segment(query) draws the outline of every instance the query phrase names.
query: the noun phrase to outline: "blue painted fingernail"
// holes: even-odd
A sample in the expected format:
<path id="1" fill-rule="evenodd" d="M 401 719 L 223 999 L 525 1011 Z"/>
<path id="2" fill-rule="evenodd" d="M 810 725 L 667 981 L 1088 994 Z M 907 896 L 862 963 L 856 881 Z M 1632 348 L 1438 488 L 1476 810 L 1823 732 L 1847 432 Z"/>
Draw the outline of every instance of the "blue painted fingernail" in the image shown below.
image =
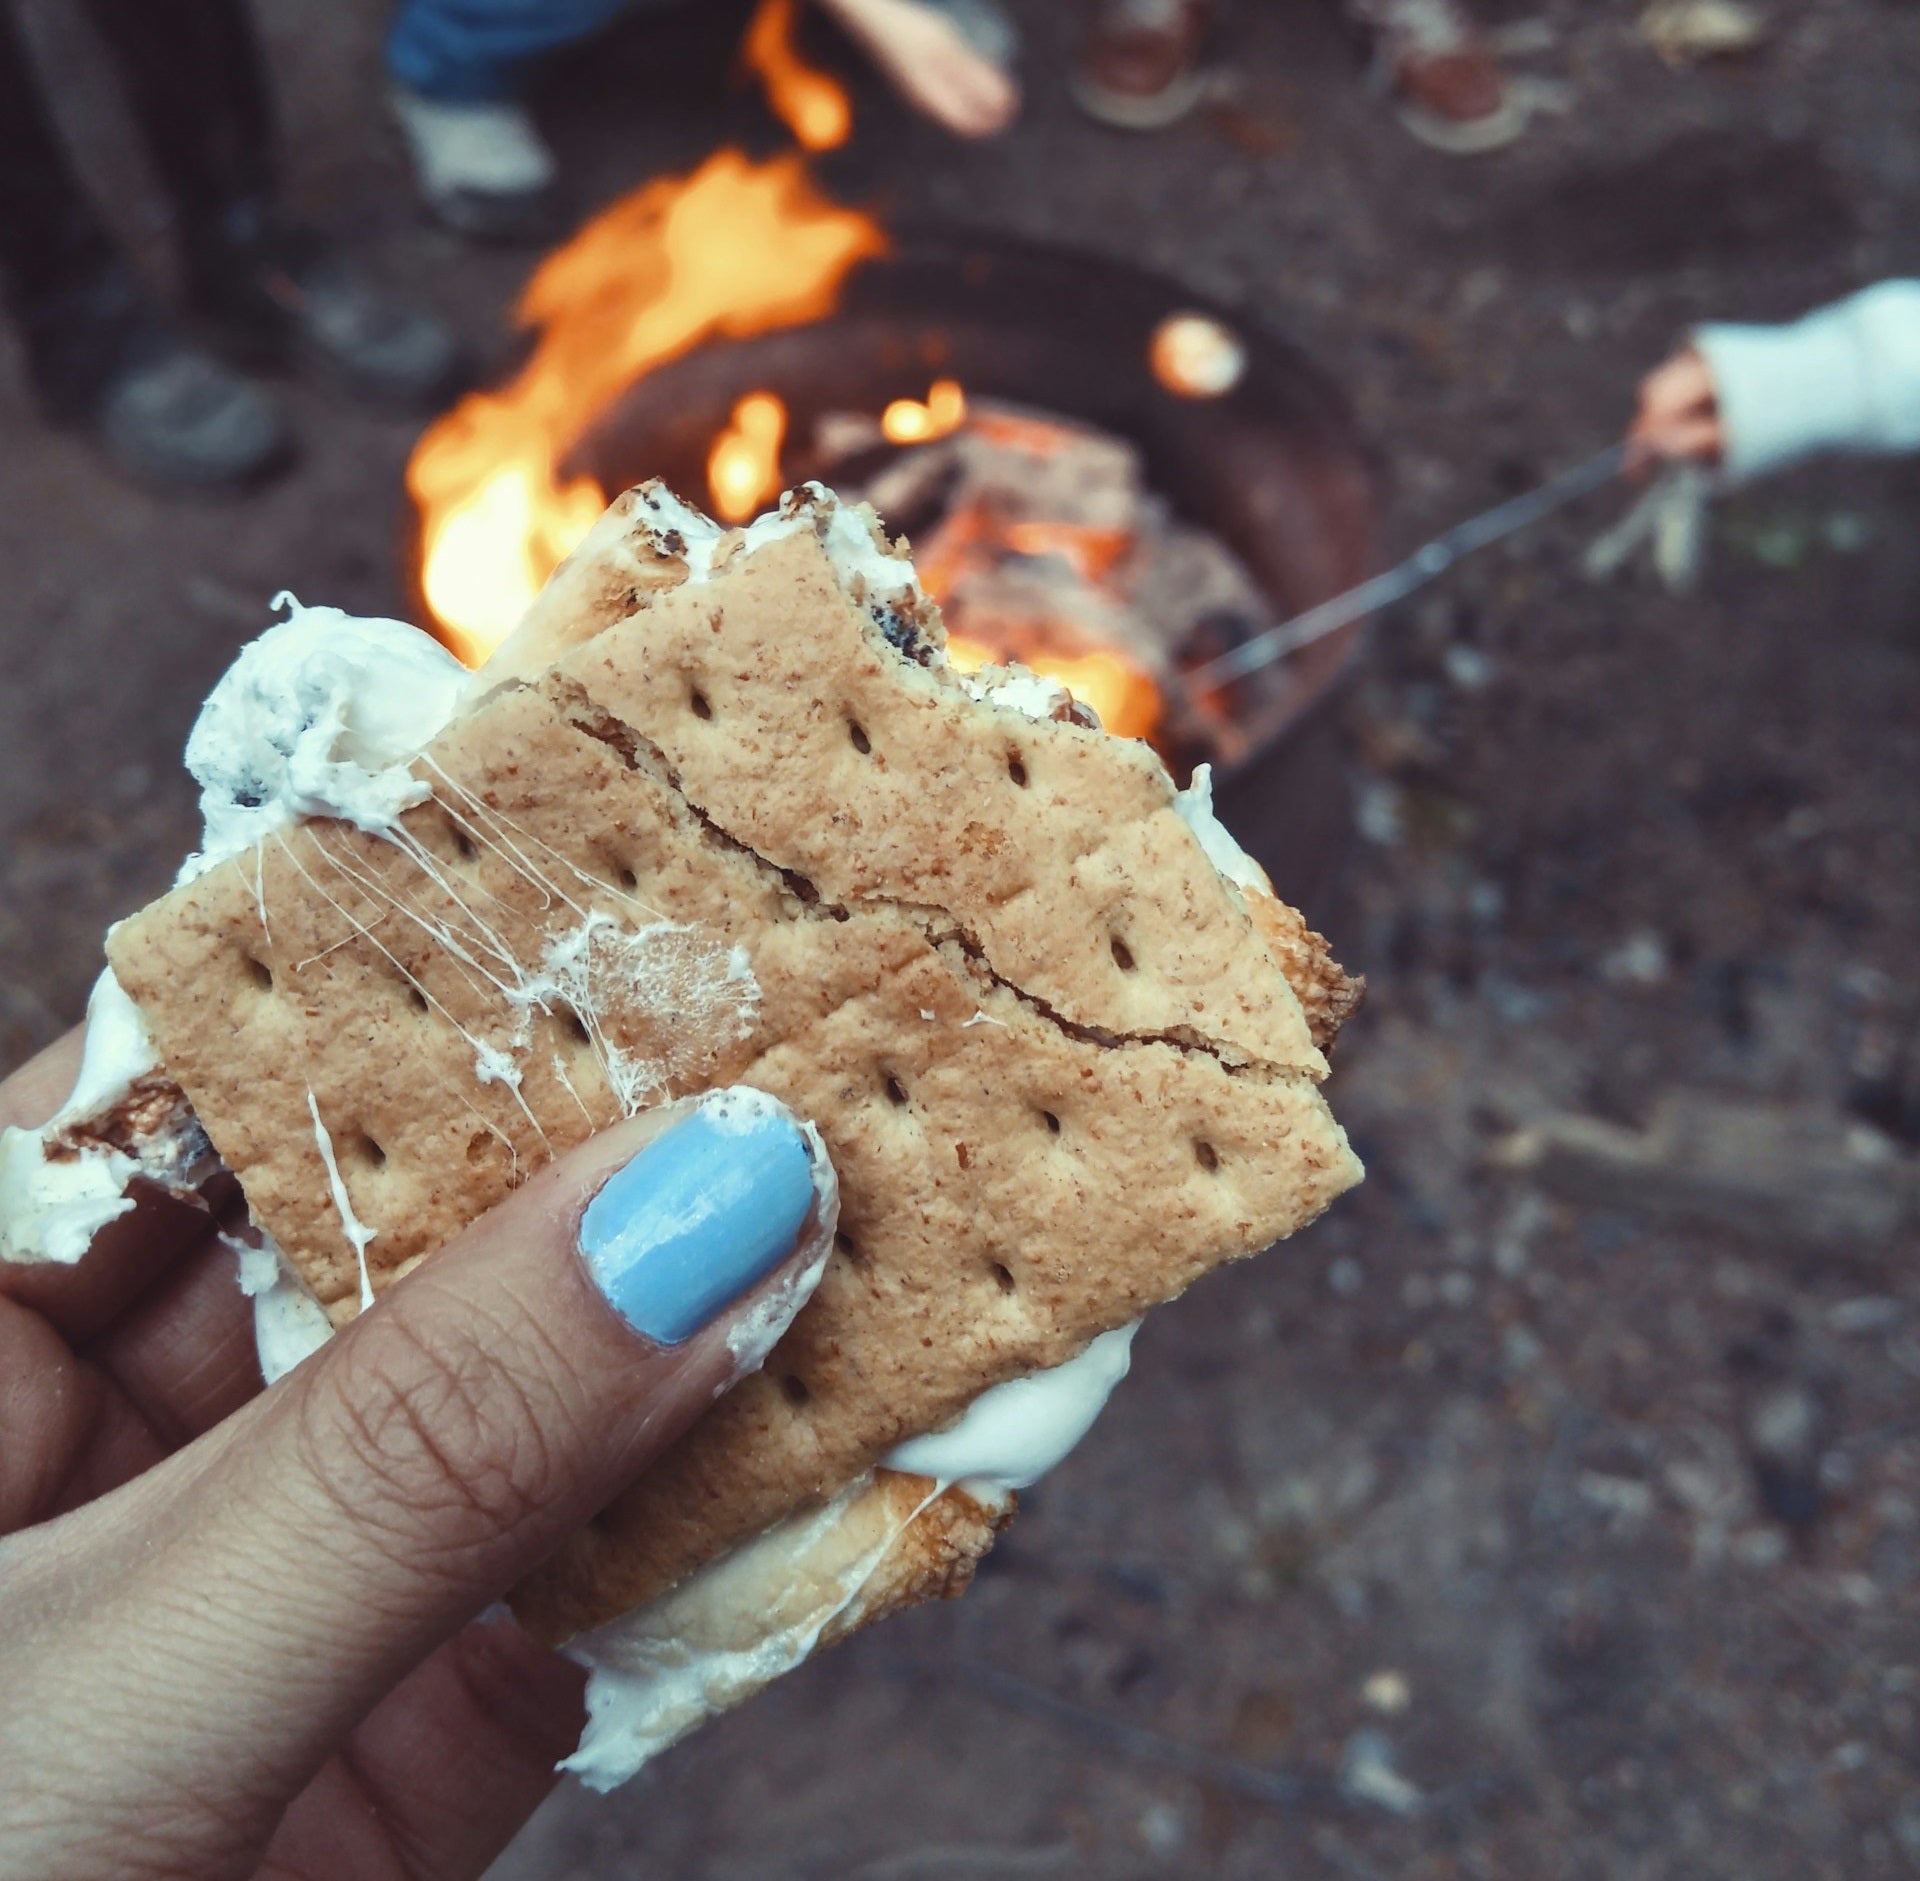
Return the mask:
<path id="1" fill-rule="evenodd" d="M 580 1250 L 592 1277 L 609 1302 L 638 1332 L 663 1345 L 680 1344 L 748 1291 L 790 1255 L 816 1194 L 806 1141 L 786 1112 L 757 1093 L 729 1092 L 703 1103 L 674 1123 L 606 1182 L 585 1210 L 580 1227 Z"/>

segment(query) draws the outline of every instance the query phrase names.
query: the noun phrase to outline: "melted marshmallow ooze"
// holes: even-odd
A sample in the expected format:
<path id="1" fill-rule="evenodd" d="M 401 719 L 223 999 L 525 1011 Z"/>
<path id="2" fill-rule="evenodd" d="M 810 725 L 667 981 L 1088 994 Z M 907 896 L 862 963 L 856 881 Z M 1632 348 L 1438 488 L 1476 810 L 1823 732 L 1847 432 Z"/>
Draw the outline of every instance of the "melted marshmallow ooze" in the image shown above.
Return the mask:
<path id="1" fill-rule="evenodd" d="M 203 846 L 181 869 L 184 882 L 303 818 L 332 817 L 398 841 L 400 815 L 432 794 L 410 766 L 463 705 L 544 660 L 523 628 L 476 675 L 411 626 L 303 607 L 283 594 L 290 616 L 246 647 L 206 701 L 187 744 L 187 764 L 202 787 Z M 864 1483 L 738 1548 L 643 1609 L 577 1640 L 569 1650 L 590 1668 L 588 1731 L 570 1765 L 595 1787 L 610 1788 L 695 1725 L 805 1658 L 828 1625 L 856 1599 L 911 1515 L 880 1541 L 848 1555 L 836 1527 Z M 44 1153 L 57 1128 L 105 1115 L 159 1069 L 139 1013 L 107 972 L 90 1002 L 86 1062 L 72 1098 L 44 1132 L 8 1131 L 0 1141 L 0 1252 L 10 1258 L 76 1261 L 100 1226 L 128 1208 L 127 1183 L 171 1165 L 97 1146 L 55 1160 Z M 1063 1366 L 987 1390 L 951 1428 L 902 1443 L 881 1466 L 932 1480 L 932 1496 L 957 1483 L 992 1510 L 1055 1467 L 1086 1434 L 1127 1369 L 1136 1324 L 1104 1334 Z M 812 506 L 785 504 L 738 534 L 735 556 L 803 530 L 816 530 L 844 588 L 878 612 L 921 597 L 910 562 L 886 553 L 866 522 L 811 485 Z M 243 1290 L 253 1298 L 261 1369 L 271 1384 L 331 1336 L 328 1316 L 270 1239 L 258 1233 L 235 1246 Z M 690 583 L 710 581 L 730 532 L 658 488 L 638 495 L 655 542 L 682 556 Z M 1210 772 L 1203 766 L 1175 804 L 1222 875 L 1241 888 L 1267 888 L 1266 878 L 1212 814 Z M 975 700 L 1040 721 L 1060 715 L 1070 697 L 1057 683 L 1013 667 L 962 676 Z M 737 1329 L 732 1344 L 744 1370 L 756 1370 L 820 1275 L 813 1271 Z M 831 1203 L 833 1170 L 816 1132 L 806 1126 L 822 1201 Z M 772 1610 L 733 1595 L 770 1586 L 800 1589 Z M 734 1615 L 745 1635 L 699 1641 L 715 1613 Z M 775 1100 L 741 1090 L 707 1095 L 709 1106 Z"/>

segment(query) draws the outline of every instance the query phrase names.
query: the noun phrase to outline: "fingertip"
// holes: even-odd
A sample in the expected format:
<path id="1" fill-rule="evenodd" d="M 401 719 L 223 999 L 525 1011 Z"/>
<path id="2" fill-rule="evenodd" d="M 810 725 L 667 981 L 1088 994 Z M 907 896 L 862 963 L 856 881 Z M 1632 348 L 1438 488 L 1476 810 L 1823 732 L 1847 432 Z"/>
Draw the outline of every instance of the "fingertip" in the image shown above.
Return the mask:
<path id="1" fill-rule="evenodd" d="M 709 1094 L 691 1104 L 600 1186 L 582 1213 L 577 1243 L 588 1274 L 602 1295 L 635 1332 L 661 1346 L 679 1346 L 756 1288 L 790 1258 L 818 1198 L 818 1182 L 809 1141 L 786 1107 L 762 1093 L 744 1088 Z"/>

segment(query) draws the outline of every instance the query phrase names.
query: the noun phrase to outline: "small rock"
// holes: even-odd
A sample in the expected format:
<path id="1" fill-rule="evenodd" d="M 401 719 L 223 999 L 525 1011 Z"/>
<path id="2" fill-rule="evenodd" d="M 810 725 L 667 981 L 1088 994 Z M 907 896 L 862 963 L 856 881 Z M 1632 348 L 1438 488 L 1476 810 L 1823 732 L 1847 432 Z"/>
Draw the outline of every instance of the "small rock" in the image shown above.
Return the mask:
<path id="1" fill-rule="evenodd" d="M 1526 986 L 1501 973 L 1489 972 L 1480 977 L 1479 990 L 1489 1007 L 1506 1023 L 1518 1026 L 1531 1025 L 1545 1015 L 1553 1002 L 1548 995 Z"/>
<path id="2" fill-rule="evenodd" d="M 1666 943 L 1659 934 L 1649 929 L 1638 929 L 1600 961 L 1600 975 L 1611 984 L 1627 986 L 1650 987 L 1661 985 L 1670 977 L 1671 963 Z"/>
<path id="3" fill-rule="evenodd" d="M 1837 1575 L 1834 1579 L 1835 1589 L 1848 1604 L 1861 1611 L 1871 1610 L 1879 1606 L 1881 1599 L 1880 1589 L 1869 1574 L 1853 1572 Z"/>
<path id="4" fill-rule="evenodd" d="M 1516 1324 L 1506 1328 L 1502 1336 L 1502 1358 L 1508 1368 L 1515 1371 L 1531 1370 L 1539 1362 L 1543 1349 L 1541 1342 L 1527 1327 Z"/>
<path id="5" fill-rule="evenodd" d="M 1138 1819 L 1138 1830 L 1141 1841 L 1151 1853 L 1163 1856 L 1175 1854 L 1183 1848 L 1187 1839 L 1186 1828 L 1181 1812 L 1171 1803 L 1159 1801 L 1150 1804 L 1142 1810 Z"/>
<path id="6" fill-rule="evenodd" d="M 1754 50 L 1766 41 L 1771 32 L 1765 17 L 1741 0 L 1657 0 L 1641 14 L 1638 31 L 1664 62 L 1676 70 L 1712 58 L 1736 56 Z"/>
<path id="7" fill-rule="evenodd" d="M 1496 882 L 1484 878 L 1472 883 L 1465 897 L 1466 912 L 1477 923 L 1483 926 L 1494 926 L 1505 912 L 1507 898 L 1504 889 Z"/>
<path id="8" fill-rule="evenodd" d="M 1669 1464 L 1664 1471 L 1664 1480 L 1669 1491 L 1683 1506 L 1698 1515 L 1730 1509 L 1739 1499 L 1739 1487 L 1726 1481 L 1707 1465 L 1680 1459 Z"/>
<path id="9" fill-rule="evenodd" d="M 1409 1816 L 1418 1812 L 1426 1799 L 1419 1788 L 1396 1769 L 1392 1745 L 1383 1733 L 1364 1729 L 1354 1734 L 1343 1751 L 1339 1776 L 1341 1787 L 1351 1797 L 1396 1815 Z"/>
<path id="10" fill-rule="evenodd" d="M 1411 1700 L 1411 1686 L 1405 1675 L 1394 1669 L 1382 1669 L 1368 1676 L 1361 1686 L 1361 1698 L 1369 1708 L 1387 1715 L 1396 1715 L 1406 1710 Z"/>
<path id="11" fill-rule="evenodd" d="M 1583 1499 L 1622 1522 L 1635 1522 L 1645 1519 L 1653 1507 L 1653 1493 L 1649 1485 L 1637 1479 L 1596 1471 L 1584 1471 L 1577 1480 L 1577 1488 Z"/>
<path id="12" fill-rule="evenodd" d="M 1493 663 L 1488 656 L 1470 645 L 1455 643 L 1446 649 L 1442 663 L 1448 679 L 1461 690 L 1471 692 L 1483 691 L 1491 682 L 1494 675 Z"/>
<path id="13" fill-rule="evenodd" d="M 1383 846 L 1395 846 L 1403 841 L 1406 833 L 1401 791 L 1396 786 L 1381 780 L 1370 780 L 1360 790 L 1356 807 L 1356 825 L 1364 840 Z"/>
<path id="14" fill-rule="evenodd" d="M 1818 1522 L 1823 1509 L 1822 1465 L 1831 1423 L 1814 1391 L 1801 1380 L 1788 1380 L 1761 1391 L 1747 1414 L 1746 1433 L 1760 1506 L 1772 1518 L 1795 1530 L 1808 1531 Z"/>
<path id="15" fill-rule="evenodd" d="M 1836 1303 L 1827 1313 L 1828 1326 L 1836 1333 L 1845 1336 L 1865 1336 L 1888 1331 L 1904 1318 L 1906 1311 L 1904 1301 L 1886 1296 L 1863 1296 Z"/>
<path id="16" fill-rule="evenodd" d="M 1895 1836 L 1903 1850 L 1916 1861 L 1920 1861 L 1920 1800 L 1904 1806 L 1894 1825 Z"/>
<path id="17" fill-rule="evenodd" d="M 1778 1565 L 1788 1554 L 1788 1543 L 1785 1536 L 1775 1527 L 1748 1529 L 1733 1538 L 1730 1551 L 1736 1560 L 1748 1567 L 1762 1569 Z"/>
<path id="18" fill-rule="evenodd" d="M 1504 1215 L 1492 1241 L 1491 1257 L 1496 1273 L 1511 1280 L 1524 1272 L 1528 1264 L 1532 1241 L 1549 1219 L 1548 1205 L 1538 1190 L 1529 1187 L 1521 1189 Z"/>
<path id="19" fill-rule="evenodd" d="M 1328 1287 L 1338 1298 L 1349 1299 L 1355 1297 L 1364 1285 L 1364 1270 L 1359 1261 L 1350 1256 L 1343 1255 L 1331 1264 L 1327 1273 Z"/>

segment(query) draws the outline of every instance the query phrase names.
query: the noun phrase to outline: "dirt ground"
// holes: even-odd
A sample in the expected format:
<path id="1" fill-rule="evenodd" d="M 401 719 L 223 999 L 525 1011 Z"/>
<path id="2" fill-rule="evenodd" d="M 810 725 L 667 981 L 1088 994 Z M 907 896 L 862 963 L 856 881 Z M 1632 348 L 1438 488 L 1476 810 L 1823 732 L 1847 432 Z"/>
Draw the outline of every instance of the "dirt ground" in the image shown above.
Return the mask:
<path id="1" fill-rule="evenodd" d="M 968 1599 L 863 1637 L 676 1751 L 611 1801 L 563 1790 L 495 1871 L 509 1877 L 1381 1877 L 1876 1877 L 1920 1872 L 1920 1293 L 1911 1228 L 1675 1225 L 1628 1184 L 1568 1202 L 1509 1166 L 1510 1133 L 1563 1111 L 1639 1126 L 1672 1088 L 1805 1108 L 1890 1195 L 1920 1127 L 1920 876 L 1913 781 L 1920 766 L 1920 472 L 1872 465 L 1805 472 L 1725 501 L 1700 597 L 1584 580 L 1578 550 L 1610 513 L 1605 500 L 1477 563 L 1381 625 L 1350 709 L 1357 836 L 1342 884 L 1310 913 L 1373 988 L 1330 1086 L 1372 1179 L 1314 1230 L 1154 1318 L 1107 1420 L 1028 1508 Z M 1344 383 L 1391 473 L 1387 537 L 1405 545 L 1613 437 L 1637 377 L 1695 317 L 1782 317 L 1867 279 L 1920 269 L 1920 6 L 1884 0 L 1767 0 L 1770 43 L 1743 64 L 1670 72 L 1637 34 L 1632 0 L 1549 0 L 1531 69 L 1566 84 L 1572 108 L 1499 157 L 1457 162 L 1421 151 L 1362 93 L 1354 48 L 1319 4 L 1241 5 L 1219 42 L 1235 90 L 1193 123 L 1153 139 L 1100 132 L 1074 114 L 1061 82 L 1072 11 L 1025 0 L 1030 109 L 1003 144 L 956 150 L 863 87 L 857 141 L 824 167 L 831 188 L 895 216 L 971 219 L 1123 253 L 1260 312 Z M 79 1016 L 104 925 L 164 884 L 195 828 L 178 752 L 197 700 L 280 588 L 363 612 L 396 610 L 404 428 L 290 388 L 307 449 L 297 476 L 242 506 L 164 507 L 111 481 L 79 442 L 40 430 L 11 374 L 0 399 L 0 1064 L 14 1062 Z M 522 261 L 470 254 L 417 222 L 377 97 L 377 6 L 286 0 L 264 11 L 287 98 L 290 186 L 497 356 Z M 731 8 L 637 24 L 550 90 L 553 129 L 589 200 L 735 137 L 773 148 L 765 118 L 723 88 Z M 125 177 L 107 101 L 82 89 L 71 109 L 103 178 Z M 134 239 L 156 236 L 135 192 L 121 196 Z M 35 1 L 69 67 L 73 30 Z"/>

